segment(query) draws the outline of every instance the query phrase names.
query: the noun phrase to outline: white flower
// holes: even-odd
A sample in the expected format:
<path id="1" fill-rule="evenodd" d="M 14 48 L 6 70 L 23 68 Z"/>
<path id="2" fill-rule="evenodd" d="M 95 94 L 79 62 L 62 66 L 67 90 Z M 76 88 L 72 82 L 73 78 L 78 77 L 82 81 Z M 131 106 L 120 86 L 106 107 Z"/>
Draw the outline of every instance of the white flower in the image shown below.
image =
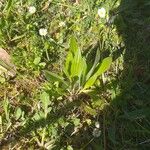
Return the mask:
<path id="1" fill-rule="evenodd" d="M 39 34 L 42 36 L 46 36 L 48 32 L 47 33 L 47 29 L 43 28 L 42 27 L 39 31 Z"/>
<path id="2" fill-rule="evenodd" d="M 94 128 L 93 133 L 92 133 L 95 138 L 96 136 L 96 138 L 100 136 L 101 134 L 101 130 L 97 128 Z"/>
<path id="3" fill-rule="evenodd" d="M 98 9 L 98 14 L 100 18 L 105 18 L 106 14 L 106 12 L 105 8 L 101 7 L 103 8 Z"/>
<path id="4" fill-rule="evenodd" d="M 67 24 L 65 22 L 61 21 L 59 24 L 60 27 L 63 27 Z"/>
<path id="5" fill-rule="evenodd" d="M 96 128 L 100 128 L 100 123 L 99 122 L 95 122 L 95 126 Z"/>
<path id="6" fill-rule="evenodd" d="M 36 12 L 36 8 L 34 6 L 30 6 L 28 9 L 30 14 L 34 14 Z"/>

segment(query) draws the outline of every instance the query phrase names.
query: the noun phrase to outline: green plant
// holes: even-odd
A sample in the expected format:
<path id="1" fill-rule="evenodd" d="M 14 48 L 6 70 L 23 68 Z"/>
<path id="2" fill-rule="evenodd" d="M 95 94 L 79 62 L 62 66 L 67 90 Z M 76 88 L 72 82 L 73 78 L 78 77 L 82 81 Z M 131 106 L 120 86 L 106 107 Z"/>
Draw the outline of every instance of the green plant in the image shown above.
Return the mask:
<path id="1" fill-rule="evenodd" d="M 5 116 L 7 123 L 7 127 L 8 129 L 11 125 L 10 112 L 10 105 L 8 99 L 5 99 L 3 102 L 3 106 L 5 114 Z"/>
<path id="2" fill-rule="evenodd" d="M 46 149 L 50 149 L 49 150 L 53 148 L 55 146 L 54 144 L 54 140 L 51 140 L 45 137 L 48 136 L 48 125 L 46 125 L 46 122 L 48 114 L 51 112 L 52 108 L 53 107 L 48 106 L 52 104 L 51 103 L 50 99 L 49 94 L 45 93 L 47 92 L 42 92 L 40 96 L 40 100 L 41 100 L 39 104 L 39 107 L 42 107 L 39 109 L 37 109 L 35 115 L 33 116 L 33 120 L 36 121 L 41 120 L 39 119 L 44 119 L 45 126 L 43 128 L 37 129 L 38 130 L 32 132 L 35 138 L 34 138 L 37 143 L 39 147 Z"/>
<path id="3" fill-rule="evenodd" d="M 106 71 L 108 70 L 112 62 L 112 57 L 108 57 L 102 60 L 101 64 L 100 61 L 100 54 L 99 50 L 97 50 L 96 57 L 92 67 L 89 70 L 88 66 L 88 62 L 87 62 L 85 57 L 83 55 L 82 57 L 81 51 L 75 38 L 76 37 L 71 37 L 70 42 L 70 47 L 66 60 L 63 70 L 62 74 L 60 75 L 58 75 L 49 71 L 45 71 L 45 74 L 48 81 L 57 82 L 62 86 L 60 87 L 66 90 L 70 93 L 71 98 L 75 97 L 82 93 L 86 93 L 90 87 L 91 88 L 94 85 L 98 77 Z"/>

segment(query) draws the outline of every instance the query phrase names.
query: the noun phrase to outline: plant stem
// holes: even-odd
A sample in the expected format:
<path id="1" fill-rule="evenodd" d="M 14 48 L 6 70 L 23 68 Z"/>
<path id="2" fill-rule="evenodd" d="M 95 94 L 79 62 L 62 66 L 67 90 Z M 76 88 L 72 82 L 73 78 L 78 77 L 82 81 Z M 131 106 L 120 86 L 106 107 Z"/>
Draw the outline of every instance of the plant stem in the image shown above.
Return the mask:
<path id="1" fill-rule="evenodd" d="M 41 142 L 41 145 L 44 146 L 45 135 L 46 131 L 46 126 L 43 130 Z"/>

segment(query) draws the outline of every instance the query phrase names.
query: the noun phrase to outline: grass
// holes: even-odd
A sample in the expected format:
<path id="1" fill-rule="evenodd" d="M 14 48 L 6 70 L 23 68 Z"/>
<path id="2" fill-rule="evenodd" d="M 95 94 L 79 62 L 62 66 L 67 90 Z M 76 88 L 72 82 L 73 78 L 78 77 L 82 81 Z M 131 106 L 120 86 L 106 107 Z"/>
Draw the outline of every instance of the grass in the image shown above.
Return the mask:
<path id="1" fill-rule="evenodd" d="M 2 1 L 0 3 L 0 47 L 4 48 L 11 56 L 16 67 L 17 73 L 16 78 L 6 78 L 4 82 L 0 84 L 0 145 L 1 149 L 46 149 L 77 150 L 81 149 L 104 150 L 122 150 L 126 149 L 133 150 L 148 150 L 150 147 L 150 112 L 149 108 L 150 104 L 149 100 L 150 94 L 150 54 L 149 37 L 150 29 L 149 25 L 150 21 L 150 4 L 148 0 L 140 1 L 142 0 L 118 0 L 114 1 L 110 0 L 105 1 L 99 0 L 81 0 L 78 4 L 73 1 L 66 0 L 66 1 L 55 0 L 51 1 L 45 0 L 41 2 L 37 0 L 29 0 L 25 1 L 13 0 Z M 44 70 L 49 70 L 57 73 L 61 72 L 69 46 L 69 40 L 72 35 L 76 36 L 83 55 L 87 58 L 90 68 L 93 63 L 97 48 L 101 53 L 101 60 L 110 55 L 113 57 L 113 62 L 109 71 L 102 75 L 96 83 L 94 87 L 94 92 L 91 96 L 83 95 L 74 101 L 69 101 L 66 97 L 62 96 L 63 91 L 57 82 L 53 83 L 47 81 L 45 78 Z M 108 11 L 106 18 L 102 19 L 97 14 L 97 9 L 103 7 Z M 46 28 L 48 32 L 47 36 L 39 36 L 39 28 Z M 35 5 L 37 11 L 33 14 L 30 14 L 28 8 Z M 98 122 L 100 127 L 94 125 Z M 95 130 L 97 135 L 92 135 Z"/>

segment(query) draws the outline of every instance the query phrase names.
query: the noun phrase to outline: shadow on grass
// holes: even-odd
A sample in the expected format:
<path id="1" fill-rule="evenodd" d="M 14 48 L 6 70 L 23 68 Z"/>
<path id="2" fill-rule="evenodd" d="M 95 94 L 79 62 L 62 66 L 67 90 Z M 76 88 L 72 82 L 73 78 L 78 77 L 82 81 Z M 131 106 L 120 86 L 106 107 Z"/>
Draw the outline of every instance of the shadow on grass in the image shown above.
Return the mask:
<path id="1" fill-rule="evenodd" d="M 117 11 L 118 15 L 115 22 L 118 30 L 118 34 L 123 38 L 125 44 L 124 65 L 124 69 L 121 74 L 118 75 L 118 80 L 111 82 L 111 88 L 115 91 L 120 90 L 119 95 L 116 91 L 116 96 L 110 103 L 108 107 L 99 115 L 104 119 L 99 119 L 103 121 L 102 125 L 102 133 L 101 137 L 95 140 L 88 145 L 85 149 L 88 149 L 88 146 L 92 147 L 93 150 L 130 150 L 148 150 L 150 147 L 150 4 L 148 0 L 122 0 L 120 5 Z M 39 128 L 44 127 L 48 124 L 55 123 L 62 115 L 62 113 L 64 117 L 74 106 L 78 106 L 81 104 L 76 104 L 70 103 L 63 107 L 55 113 L 48 115 L 47 120 L 43 119 L 36 121 L 29 121 L 25 127 L 16 132 L 15 139 L 18 140 L 23 136 L 27 136 L 30 132 Z M 6 145 L 14 141 L 4 140 L 1 143 L 1 145 Z M 82 132 L 83 135 L 88 137 L 89 137 L 88 132 Z M 118 50 L 114 55 L 115 60 L 118 56 Z M 83 141 L 80 139 L 79 144 Z M 96 44 L 93 48 L 97 48 Z M 82 135 L 79 135 L 80 138 Z"/>
<path id="2" fill-rule="evenodd" d="M 105 116 L 106 122 L 105 126 L 106 130 L 105 139 L 104 138 L 105 148 L 103 149 L 114 150 L 122 150 L 126 149 L 131 150 L 146 150 L 150 149 L 150 2 L 147 0 L 122 0 L 118 10 L 117 9 L 118 14 L 115 23 L 118 29 L 118 33 L 123 38 L 125 45 L 125 52 L 123 57 L 124 61 L 124 69 L 121 74 L 118 75 L 118 80 L 113 83 L 111 88 L 115 91 L 120 90 L 119 94 L 117 94 L 110 104 L 110 107 L 113 108 L 112 111 L 107 110 Z M 119 88 L 115 86 L 119 83 Z"/>
<path id="3" fill-rule="evenodd" d="M 56 109 L 55 112 L 51 112 L 48 114 L 46 120 L 45 118 L 37 119 L 39 120 L 34 120 L 32 116 L 28 119 L 24 126 L 17 127 L 17 128 L 12 131 L 9 132 L 9 131 L 3 136 L 4 138 L 0 140 L 0 146 L 2 149 L 6 149 L 8 148 L 10 144 L 14 145 L 23 139 L 31 137 L 32 139 L 33 137 L 34 136 L 30 134 L 34 132 L 37 133 L 37 130 L 43 128 L 44 130 L 45 126 L 48 130 L 49 125 L 51 125 L 55 126 L 55 124 L 59 122 L 57 121 L 62 118 L 66 118 L 67 121 L 67 118 L 74 113 L 78 113 L 80 109 L 80 112 L 81 114 L 77 117 L 82 119 L 82 111 L 83 106 L 86 102 L 85 103 L 83 102 L 86 97 L 87 101 L 89 98 L 82 95 L 80 96 L 78 100 L 76 100 L 69 102 L 69 101 L 65 104 L 63 104 L 63 106 Z M 63 145 L 64 146 L 68 145 L 70 142 L 75 147 L 78 149 L 82 146 L 84 147 L 86 145 L 86 141 L 85 140 L 90 140 L 90 138 L 89 129 L 81 129 L 78 134 L 74 135 L 71 134 L 74 132 L 74 125 L 71 121 L 70 124 L 65 128 L 58 126 L 57 130 L 60 132 L 59 139 L 59 141 L 56 141 L 55 145 L 57 145 L 56 149 L 61 149 Z M 34 143 L 34 148 L 38 148 L 40 147 L 36 144 L 38 143 Z M 27 145 L 24 145 L 24 147 L 25 149 Z M 75 144 L 79 143 L 78 144 L 78 145 Z M 37 136 L 38 138 L 38 133 Z M 80 142 L 79 140 L 80 138 Z"/>
<path id="4" fill-rule="evenodd" d="M 46 119 L 44 118 L 42 118 L 38 120 L 34 120 L 33 117 L 29 117 L 29 118 L 25 125 L 21 127 L 19 127 L 13 131 L 6 133 L 7 134 L 3 136 L 6 138 L 3 138 L 0 142 L 0 147 L 3 148 L 7 147 L 10 143 L 15 143 L 20 140 L 26 137 L 30 137 L 31 136 L 31 132 L 38 130 L 36 129 L 47 127 L 47 125 L 53 124 L 54 125 L 63 115 L 64 117 L 67 116 L 70 112 L 70 110 L 74 109 L 74 105 L 75 106 L 77 107 L 81 105 L 81 101 L 75 101 L 73 102 L 69 102 L 65 105 L 59 109 L 58 109 L 54 112 L 49 113 Z"/>

